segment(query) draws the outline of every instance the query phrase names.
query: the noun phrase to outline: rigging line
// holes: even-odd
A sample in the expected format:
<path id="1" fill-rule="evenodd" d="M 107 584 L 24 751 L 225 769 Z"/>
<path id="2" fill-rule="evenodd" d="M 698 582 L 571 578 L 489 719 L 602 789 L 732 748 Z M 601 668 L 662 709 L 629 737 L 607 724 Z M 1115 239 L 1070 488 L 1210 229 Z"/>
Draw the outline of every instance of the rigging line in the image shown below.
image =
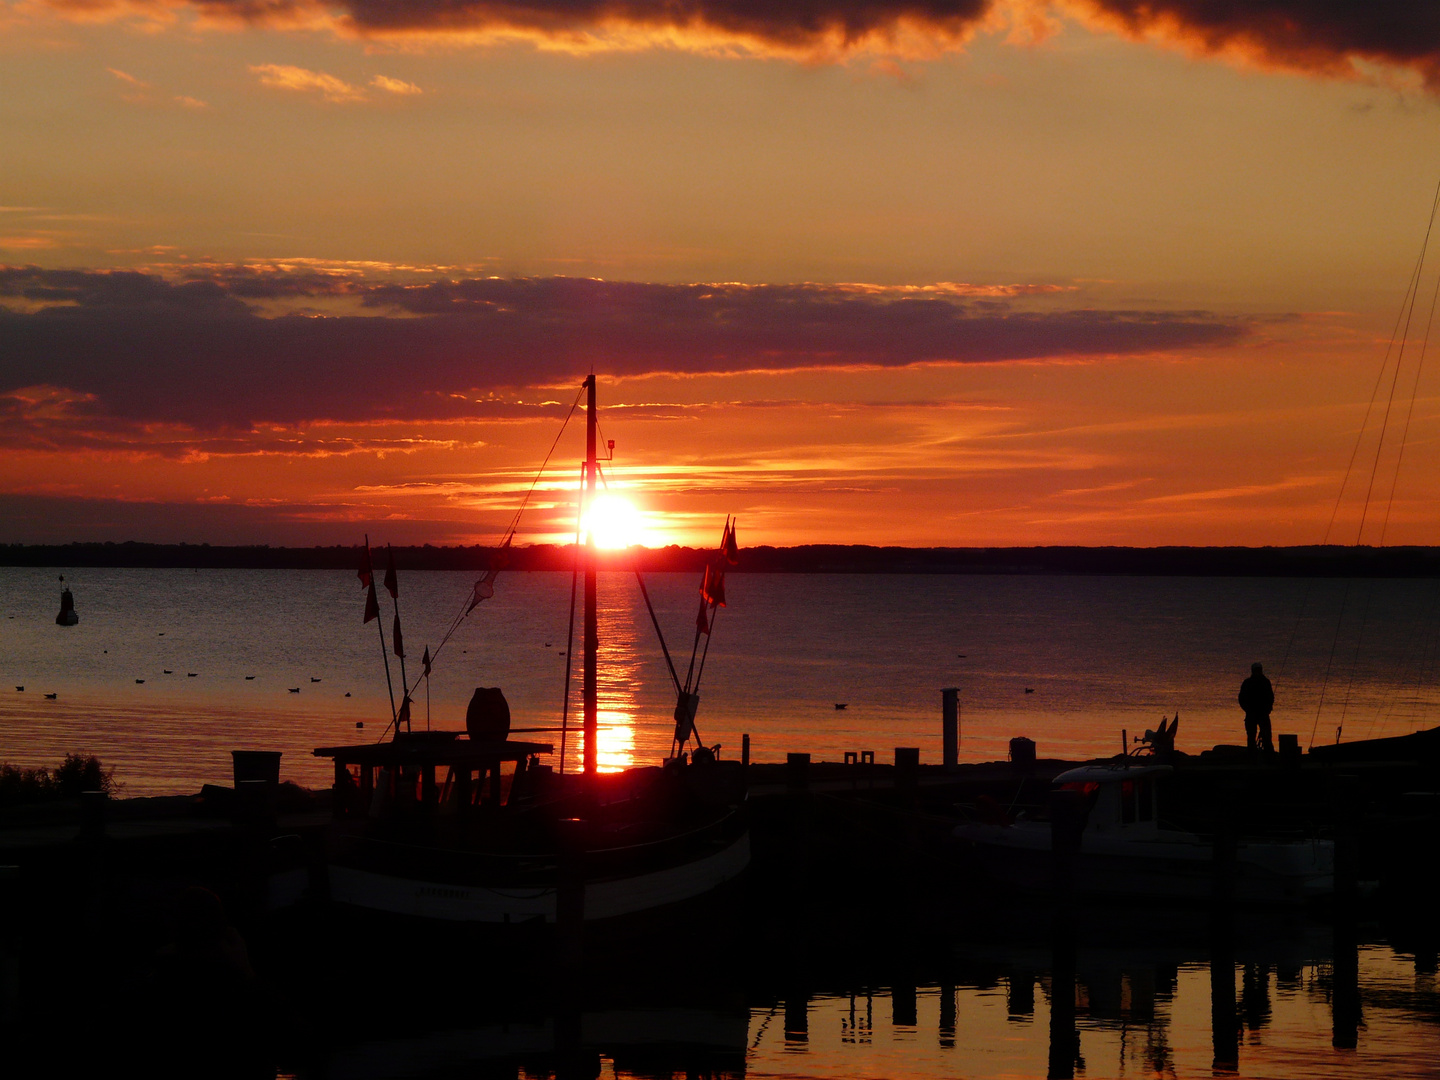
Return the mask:
<path id="1" fill-rule="evenodd" d="M 571 589 L 565 672 L 565 685 L 562 712 L 562 730 L 560 764 L 560 774 L 564 773 L 566 747 L 568 731 L 568 716 L 570 701 L 570 685 L 573 662 L 573 646 L 577 583 L 580 560 L 580 537 L 584 498 L 584 479 L 577 490 L 577 514 Z"/>
<path id="2" fill-rule="evenodd" d="M 1401 369 L 1406 345 L 1423 275 L 1423 267 L 1437 211 L 1440 207 L 1440 185 L 1437 185 L 1436 193 L 1413 280 L 1396 358 L 1396 364 L 1383 415 L 1369 481 L 1367 485 L 1355 541 L 1356 548 L 1360 546 L 1377 475 Z M 1337 734 L 1337 744 L 1343 731 L 1354 686 L 1373 590 L 1367 590 L 1358 631 Z M 1382 522 L 1381 543 L 1388 519 L 1390 503 L 1387 502 L 1386 519 Z M 1391 487 L 1391 501 L 1398 479 L 1398 455 L 1397 471 Z"/>
<path id="3" fill-rule="evenodd" d="M 1315 719 L 1307 750 L 1314 747 L 1314 740 L 1323 707 L 1328 681 L 1336 650 L 1350 591 L 1352 580 L 1347 578 L 1346 582 L 1345 591 L 1342 597 L 1341 609 L 1336 621 L 1335 633 L 1333 638 L 1322 681 Z"/>
<path id="4" fill-rule="evenodd" d="M 669 672 L 676 689 L 677 694 L 683 692 L 672 660 L 646 586 L 638 566 L 638 556 L 635 572 L 638 584 L 655 628 Z"/>
<path id="5" fill-rule="evenodd" d="M 1434 320 L 1437 301 L 1440 297 L 1440 275 L 1437 275 L 1435 288 L 1433 292 L 1425 332 L 1418 359 L 1404 426 L 1385 514 L 1381 529 L 1380 546 L 1383 546 L 1406 447 L 1414 408 Z M 1431 226 L 1440 207 L 1440 185 L 1437 185 L 1435 200 L 1432 204 Z"/>
<path id="6" fill-rule="evenodd" d="M 518 526 L 520 518 L 529 500 L 533 494 L 562 436 L 579 405 L 581 397 L 587 388 L 582 384 L 570 409 L 545 458 L 530 487 L 516 511 L 502 547 L 513 537 Z"/>
<path id="7" fill-rule="evenodd" d="M 1371 495 L 1382 454 L 1384 441 L 1400 371 L 1403 364 L 1403 357 L 1416 302 L 1425 259 L 1428 252 L 1428 245 L 1435 219 L 1436 210 L 1440 205 L 1440 186 L 1437 186 L 1436 200 L 1432 204 L 1432 212 L 1427 226 L 1405 317 L 1396 360 L 1396 367 L 1383 417 L 1369 484 L 1367 488 L 1355 545 L 1360 544 Z"/>

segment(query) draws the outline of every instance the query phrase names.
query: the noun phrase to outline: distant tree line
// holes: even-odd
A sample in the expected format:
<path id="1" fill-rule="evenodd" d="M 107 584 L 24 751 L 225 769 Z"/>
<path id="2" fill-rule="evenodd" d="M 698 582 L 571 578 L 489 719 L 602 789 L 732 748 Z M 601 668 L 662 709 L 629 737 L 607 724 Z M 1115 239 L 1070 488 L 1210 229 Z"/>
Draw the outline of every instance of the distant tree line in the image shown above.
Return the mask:
<path id="1" fill-rule="evenodd" d="M 1440 576 L 1440 547 L 1103 547 L 917 548 L 852 545 L 804 545 L 780 548 L 765 546 L 741 548 L 736 572 L 970 574 L 1023 574 L 1419 578 Z M 231 546 L 124 542 L 53 545 L 0 545 L 0 565 L 58 568 L 85 567 L 300 569 L 330 570 L 358 568 L 362 549 L 356 546 L 307 547 Z M 503 552 L 484 546 L 423 546 L 395 547 L 396 564 L 403 570 L 485 571 L 499 557 L 509 570 L 571 570 L 575 561 L 574 545 L 526 545 Z M 672 546 L 598 552 L 602 568 L 627 571 L 637 567 L 648 572 L 699 572 L 714 555 L 713 550 Z"/>

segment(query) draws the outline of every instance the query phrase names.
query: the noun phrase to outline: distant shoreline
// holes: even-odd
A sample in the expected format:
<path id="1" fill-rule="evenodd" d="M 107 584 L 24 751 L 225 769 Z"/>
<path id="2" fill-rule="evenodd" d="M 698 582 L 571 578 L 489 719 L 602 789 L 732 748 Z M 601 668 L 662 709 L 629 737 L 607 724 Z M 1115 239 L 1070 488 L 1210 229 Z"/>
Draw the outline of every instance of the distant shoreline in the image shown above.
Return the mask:
<path id="1" fill-rule="evenodd" d="M 1440 578 L 1440 547 L 1168 547 L 1146 548 L 1102 547 L 919 548 L 830 545 L 805 545 L 781 548 L 766 546 L 742 548 L 734 572 L 773 573 L 1091 575 Z M 65 568 L 69 567 L 354 570 L 360 562 L 359 546 L 300 547 L 176 545 L 127 542 L 54 545 L 0 545 L 0 566 Z M 649 572 L 699 571 L 714 554 L 712 550 L 675 547 L 600 552 L 601 567 L 618 571 L 638 567 Z M 426 546 L 395 547 L 396 562 L 401 569 L 482 571 L 490 567 L 496 550 L 482 546 Z M 570 570 L 574 563 L 573 546 L 535 545 L 510 549 L 504 563 L 511 570 Z"/>

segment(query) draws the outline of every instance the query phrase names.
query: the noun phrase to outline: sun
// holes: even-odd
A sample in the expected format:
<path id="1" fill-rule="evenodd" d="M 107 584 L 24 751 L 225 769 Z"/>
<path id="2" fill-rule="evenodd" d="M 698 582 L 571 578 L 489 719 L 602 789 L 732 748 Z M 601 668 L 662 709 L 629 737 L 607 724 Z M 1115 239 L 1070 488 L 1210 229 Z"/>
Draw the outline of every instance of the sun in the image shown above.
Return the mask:
<path id="1" fill-rule="evenodd" d="M 595 542 L 598 547 L 608 549 L 622 549 L 641 543 L 645 531 L 643 519 L 639 510 L 625 498 L 603 492 L 595 498 L 585 518 L 584 524 L 587 535 L 592 529 Z"/>

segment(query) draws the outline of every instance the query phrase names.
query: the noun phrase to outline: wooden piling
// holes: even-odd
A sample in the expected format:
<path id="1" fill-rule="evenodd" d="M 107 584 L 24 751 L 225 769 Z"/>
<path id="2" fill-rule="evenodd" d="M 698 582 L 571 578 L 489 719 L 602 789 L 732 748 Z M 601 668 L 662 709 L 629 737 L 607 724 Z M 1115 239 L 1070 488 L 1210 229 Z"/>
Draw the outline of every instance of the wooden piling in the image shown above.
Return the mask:
<path id="1" fill-rule="evenodd" d="M 942 689 L 942 725 L 943 765 L 948 768 L 955 768 L 958 764 L 959 738 L 959 687 L 951 687 Z"/>

